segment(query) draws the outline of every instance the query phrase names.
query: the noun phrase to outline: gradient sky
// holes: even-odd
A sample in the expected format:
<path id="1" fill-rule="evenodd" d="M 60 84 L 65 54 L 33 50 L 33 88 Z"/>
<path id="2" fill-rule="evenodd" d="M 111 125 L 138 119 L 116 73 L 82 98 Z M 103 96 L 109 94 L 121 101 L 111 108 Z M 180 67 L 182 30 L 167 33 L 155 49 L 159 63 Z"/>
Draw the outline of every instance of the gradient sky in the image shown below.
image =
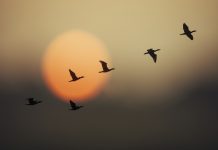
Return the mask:
<path id="1" fill-rule="evenodd" d="M 0 47 L 1 51 L 0 60 L 1 73 L 0 98 L 0 115 L 1 119 L 0 130 L 0 149 L 12 149 L 16 150 L 23 149 L 43 150 L 50 149 L 94 149 L 137 149 L 141 150 L 148 149 L 186 149 L 218 149 L 217 139 L 218 129 L 217 109 L 218 105 L 218 71 L 217 66 L 218 46 L 217 42 L 218 36 L 218 25 L 217 14 L 218 0 L 185 0 L 181 1 L 177 0 L 115 0 L 108 1 L 100 0 L 64 0 L 60 1 L 54 0 L 40 0 L 36 1 L 20 0 L 1 0 L 0 5 Z M 62 102 L 47 88 L 42 77 L 42 59 L 47 48 L 54 38 L 63 33 L 74 29 L 78 29 L 91 33 L 103 41 L 110 55 L 113 66 L 115 69 L 107 86 L 98 96 L 86 103 L 83 110 L 69 113 L 67 104 Z M 195 40 L 191 41 L 185 37 L 179 35 L 182 31 L 182 25 L 185 21 L 191 29 L 198 31 L 194 34 Z M 153 63 L 151 59 L 143 54 L 147 48 L 159 48 L 157 64 Z M 45 102 L 33 108 L 25 106 L 26 97 L 35 97 Z"/>

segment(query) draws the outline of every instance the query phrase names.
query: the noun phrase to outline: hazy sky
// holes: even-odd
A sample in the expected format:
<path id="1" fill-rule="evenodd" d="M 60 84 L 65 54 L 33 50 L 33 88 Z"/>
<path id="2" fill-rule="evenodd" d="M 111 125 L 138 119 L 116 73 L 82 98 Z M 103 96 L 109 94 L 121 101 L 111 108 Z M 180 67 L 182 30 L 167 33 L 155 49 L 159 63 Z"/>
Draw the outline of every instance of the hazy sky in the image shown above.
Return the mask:
<path id="1" fill-rule="evenodd" d="M 1 73 L 0 98 L 0 117 L 2 118 L 0 128 L 1 133 L 0 140 L 0 149 L 87 149 L 200 149 L 217 149 L 218 122 L 217 118 L 218 94 L 218 71 L 217 66 L 218 46 L 217 42 L 218 34 L 217 29 L 218 25 L 217 14 L 218 0 L 212 0 L 164 0 L 160 1 L 154 0 L 94 0 L 90 1 L 84 0 L 40 0 L 36 1 L 20 0 L 1 0 L 0 5 L 0 47 L 1 51 L 0 60 Z M 108 84 L 98 97 L 84 104 L 85 108 L 77 112 L 68 112 L 68 105 L 58 100 L 45 85 L 41 71 L 42 59 L 48 46 L 53 39 L 62 33 L 75 29 L 79 29 L 91 33 L 103 41 L 111 57 L 112 63 L 115 69 Z M 185 21 L 191 29 L 198 31 L 194 35 L 194 41 L 179 35 L 182 31 L 182 25 Z M 153 63 L 151 58 L 143 55 L 147 48 L 159 48 L 157 64 Z M 30 108 L 25 105 L 25 98 L 31 96 L 44 100 L 43 104 Z"/>

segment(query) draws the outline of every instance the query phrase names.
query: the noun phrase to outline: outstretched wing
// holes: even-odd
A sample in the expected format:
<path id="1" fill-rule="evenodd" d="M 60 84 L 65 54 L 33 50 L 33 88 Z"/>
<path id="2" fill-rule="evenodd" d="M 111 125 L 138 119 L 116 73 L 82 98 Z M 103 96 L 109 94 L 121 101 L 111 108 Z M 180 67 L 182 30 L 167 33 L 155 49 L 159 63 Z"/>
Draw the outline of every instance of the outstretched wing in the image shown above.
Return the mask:
<path id="1" fill-rule="evenodd" d="M 185 33 L 188 32 L 190 32 L 189 28 L 186 24 L 185 22 L 183 25 L 183 29 Z"/>
<path id="2" fill-rule="evenodd" d="M 76 74 L 70 69 L 69 70 L 70 74 L 73 79 L 77 78 Z"/>
<path id="3" fill-rule="evenodd" d="M 160 49 L 156 49 L 158 50 L 154 50 L 154 52 L 160 51 Z"/>
<path id="4" fill-rule="evenodd" d="M 157 56 L 155 53 L 150 53 L 150 55 L 153 59 L 156 64 Z"/>
<path id="5" fill-rule="evenodd" d="M 76 104 L 72 101 L 70 99 L 70 104 L 72 108 L 75 108 L 76 106 Z"/>
<path id="6" fill-rule="evenodd" d="M 101 63 L 103 70 L 108 70 L 107 63 L 103 61 L 100 60 L 99 62 Z"/>

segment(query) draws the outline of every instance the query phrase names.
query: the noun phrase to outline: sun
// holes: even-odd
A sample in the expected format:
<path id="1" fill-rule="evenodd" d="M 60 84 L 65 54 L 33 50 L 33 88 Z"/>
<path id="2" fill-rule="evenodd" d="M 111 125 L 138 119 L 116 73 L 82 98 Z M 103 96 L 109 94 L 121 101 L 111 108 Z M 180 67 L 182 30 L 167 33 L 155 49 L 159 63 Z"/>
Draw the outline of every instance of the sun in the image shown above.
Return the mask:
<path id="1" fill-rule="evenodd" d="M 86 101 L 94 97 L 103 89 L 107 82 L 109 78 L 110 74 L 101 74 L 97 73 L 101 70 L 101 66 L 98 60 L 105 60 L 110 63 L 110 58 L 108 54 L 105 46 L 102 41 L 90 33 L 84 31 L 78 30 L 71 30 L 73 31 L 66 32 L 54 39 L 48 47 L 44 55 L 42 62 L 42 71 L 43 77 L 48 88 L 57 96 L 63 101 L 67 101 L 72 98 L 75 101 Z M 73 70 L 77 76 L 83 76 L 85 77 L 75 82 L 67 82 L 72 79 L 69 72 L 69 69 Z"/>

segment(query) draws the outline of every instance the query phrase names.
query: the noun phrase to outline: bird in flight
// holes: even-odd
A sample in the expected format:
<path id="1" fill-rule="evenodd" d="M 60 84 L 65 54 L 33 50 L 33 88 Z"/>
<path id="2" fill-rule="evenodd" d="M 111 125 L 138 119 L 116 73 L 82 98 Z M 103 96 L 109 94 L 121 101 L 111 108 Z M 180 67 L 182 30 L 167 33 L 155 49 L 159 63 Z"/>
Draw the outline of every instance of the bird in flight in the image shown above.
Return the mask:
<path id="1" fill-rule="evenodd" d="M 27 99 L 29 103 L 25 105 L 35 105 L 41 103 L 43 101 L 38 101 L 33 99 L 35 98 L 29 98 Z"/>
<path id="2" fill-rule="evenodd" d="M 149 54 L 153 59 L 156 64 L 157 58 L 157 54 L 155 54 L 155 52 L 160 50 L 161 49 L 154 50 L 151 48 L 152 49 L 148 49 L 146 53 L 144 53 L 144 55 Z"/>
<path id="3" fill-rule="evenodd" d="M 106 62 L 100 60 L 99 62 L 101 63 L 103 71 L 98 72 L 100 73 L 104 73 L 112 71 L 110 70 L 115 70 L 115 68 L 113 68 L 109 69 Z"/>
<path id="4" fill-rule="evenodd" d="M 68 82 L 71 82 L 76 81 L 82 78 L 84 78 L 84 76 L 78 77 L 76 75 L 70 68 L 69 70 L 70 74 L 72 78 L 73 79 Z"/>
<path id="5" fill-rule="evenodd" d="M 84 106 L 77 106 L 75 102 L 74 104 L 74 102 L 70 100 L 70 104 L 71 108 L 70 110 L 76 110 L 82 108 Z"/>
<path id="6" fill-rule="evenodd" d="M 194 39 L 192 33 L 195 32 L 196 32 L 196 30 L 190 31 L 188 26 L 184 23 L 183 26 L 184 33 L 180 34 L 181 35 L 186 35 L 189 39 L 193 40 Z"/>

